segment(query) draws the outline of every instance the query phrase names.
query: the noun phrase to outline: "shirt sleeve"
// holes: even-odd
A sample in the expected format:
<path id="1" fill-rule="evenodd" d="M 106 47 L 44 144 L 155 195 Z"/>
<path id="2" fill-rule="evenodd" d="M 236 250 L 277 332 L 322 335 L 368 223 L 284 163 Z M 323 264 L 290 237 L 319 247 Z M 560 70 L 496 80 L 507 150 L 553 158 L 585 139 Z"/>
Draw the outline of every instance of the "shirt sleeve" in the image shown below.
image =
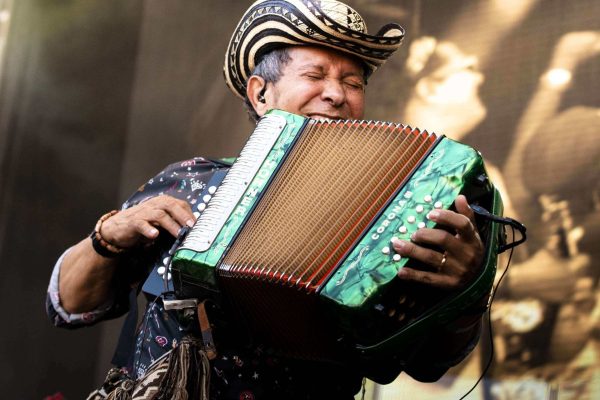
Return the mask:
<path id="1" fill-rule="evenodd" d="M 59 258 L 54 267 L 48 288 L 46 299 L 46 311 L 53 324 L 58 327 L 73 328 L 84 326 L 89 326 L 101 321 L 119 317 L 129 310 L 129 295 L 133 289 L 138 292 L 153 266 L 157 262 L 162 262 L 162 254 L 170 248 L 174 239 L 167 235 L 161 235 L 152 246 L 133 249 L 120 257 L 114 281 L 113 291 L 106 302 L 94 310 L 78 314 L 70 314 L 62 307 L 58 282 L 62 263 L 69 249 Z M 228 167 L 228 165 L 220 162 L 197 157 L 192 159 L 171 164 L 143 185 L 122 205 L 121 209 L 126 209 L 156 196 L 164 194 L 189 201 L 195 199 L 204 188 L 208 179 L 215 170 Z"/>
<path id="2" fill-rule="evenodd" d="M 103 319 L 113 307 L 115 303 L 115 296 L 111 296 L 106 302 L 90 312 L 80 313 L 69 313 L 61 306 L 59 287 L 59 279 L 62 263 L 66 254 L 71 250 L 67 249 L 60 257 L 57 261 L 52 272 L 47 292 L 46 301 L 46 310 L 47 314 L 54 326 L 69 328 L 74 328 L 82 326 L 89 326 Z"/>

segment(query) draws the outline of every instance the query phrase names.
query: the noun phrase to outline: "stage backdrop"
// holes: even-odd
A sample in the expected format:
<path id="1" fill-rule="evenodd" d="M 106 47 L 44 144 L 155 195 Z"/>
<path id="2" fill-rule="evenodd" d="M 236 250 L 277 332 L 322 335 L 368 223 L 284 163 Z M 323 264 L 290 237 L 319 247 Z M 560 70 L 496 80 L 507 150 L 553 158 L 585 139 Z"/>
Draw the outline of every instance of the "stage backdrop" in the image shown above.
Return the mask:
<path id="1" fill-rule="evenodd" d="M 485 377 L 466 398 L 492 400 L 525 399 L 600 399 L 600 307 L 598 286 L 600 250 L 597 241 L 600 224 L 600 2 L 593 0 L 348 0 L 366 19 L 371 31 L 390 21 L 398 21 L 408 30 L 404 46 L 369 82 L 367 118 L 402 122 L 460 140 L 482 151 L 493 180 L 502 190 L 507 214 L 527 224 L 529 240 L 514 253 L 508 273 L 498 287 L 491 311 L 491 329 L 485 328 L 475 352 L 435 384 L 420 384 L 403 375 L 390 385 L 367 384 L 366 399 L 457 399 L 469 391 L 485 371 Z M 44 294 L 52 266 L 65 247 L 85 237 L 101 214 L 116 207 L 144 181 L 168 163 L 197 155 L 213 157 L 236 156 L 252 128 L 239 103 L 226 89 L 221 76 L 223 54 L 233 27 L 250 2 L 227 0 L 105 0 L 101 1 L 0 0 L 0 254 L 4 275 L 0 281 L 4 328 L 1 335 L 0 382 L 4 397 L 40 399 L 54 394 L 76 400 L 101 383 L 108 368 L 120 321 L 73 331 L 52 329 L 44 314 Z M 508 263 L 508 256 L 500 257 L 498 279 Z"/>

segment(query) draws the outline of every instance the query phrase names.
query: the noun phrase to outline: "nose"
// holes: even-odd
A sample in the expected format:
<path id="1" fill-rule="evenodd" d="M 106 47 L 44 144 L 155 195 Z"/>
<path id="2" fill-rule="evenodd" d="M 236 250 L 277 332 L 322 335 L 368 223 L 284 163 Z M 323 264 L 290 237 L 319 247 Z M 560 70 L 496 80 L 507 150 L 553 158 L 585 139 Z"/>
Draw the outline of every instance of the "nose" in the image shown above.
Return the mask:
<path id="1" fill-rule="evenodd" d="M 346 94 L 342 83 L 336 79 L 325 79 L 323 90 L 321 94 L 321 98 L 325 101 L 331 104 L 336 107 L 340 106 L 344 103 L 346 98 Z"/>

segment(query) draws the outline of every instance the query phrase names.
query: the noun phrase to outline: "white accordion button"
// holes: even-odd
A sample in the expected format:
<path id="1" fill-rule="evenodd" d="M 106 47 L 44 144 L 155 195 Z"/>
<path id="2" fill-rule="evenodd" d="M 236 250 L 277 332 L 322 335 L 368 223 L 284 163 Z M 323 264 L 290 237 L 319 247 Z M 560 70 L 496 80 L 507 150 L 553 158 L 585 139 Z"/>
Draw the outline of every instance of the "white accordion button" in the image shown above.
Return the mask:
<path id="1" fill-rule="evenodd" d="M 162 276 L 166 272 L 166 268 L 163 266 L 161 266 L 157 268 L 157 270 L 158 274 Z"/>
<path id="2" fill-rule="evenodd" d="M 202 197 L 204 198 L 202 198 L 205 203 L 208 203 L 212 197 L 210 194 L 206 194 L 206 195 Z"/>
<path id="3" fill-rule="evenodd" d="M 401 260 L 402 258 L 400 254 L 394 254 L 393 256 L 393 260 L 397 262 Z"/>
<path id="4" fill-rule="evenodd" d="M 424 201 L 427 203 L 431 203 L 433 200 L 433 199 L 431 195 L 427 195 L 424 197 Z"/>
<path id="5" fill-rule="evenodd" d="M 386 246 L 386 247 L 383 248 L 382 251 L 383 254 L 390 254 L 390 248 Z"/>
<path id="6" fill-rule="evenodd" d="M 206 208 L 206 203 L 200 203 L 197 207 L 197 209 L 201 212 L 205 210 Z"/>
<path id="7" fill-rule="evenodd" d="M 443 204 L 441 201 L 437 201 L 434 205 L 434 208 L 438 209 L 442 208 Z"/>
<path id="8" fill-rule="evenodd" d="M 421 228 L 425 228 L 426 225 L 425 222 L 419 222 L 417 226 L 419 227 L 417 228 L 423 229 Z"/>
<path id="9" fill-rule="evenodd" d="M 208 193 L 212 195 L 215 193 L 217 188 L 214 186 L 212 186 L 208 188 Z"/>
<path id="10" fill-rule="evenodd" d="M 397 230 L 401 233 L 403 233 L 403 234 L 408 232 L 408 230 L 406 226 L 402 226 Z"/>
<path id="11" fill-rule="evenodd" d="M 415 210 L 416 210 L 417 213 L 422 213 L 424 211 L 424 207 L 421 205 L 417 205 Z"/>
<path id="12" fill-rule="evenodd" d="M 407 191 L 404 195 L 405 198 L 410 199 L 412 197 L 413 193 L 411 191 Z"/>
<path id="13" fill-rule="evenodd" d="M 407 222 L 411 224 L 415 223 L 416 221 L 416 217 L 414 216 L 408 216 L 407 218 Z"/>

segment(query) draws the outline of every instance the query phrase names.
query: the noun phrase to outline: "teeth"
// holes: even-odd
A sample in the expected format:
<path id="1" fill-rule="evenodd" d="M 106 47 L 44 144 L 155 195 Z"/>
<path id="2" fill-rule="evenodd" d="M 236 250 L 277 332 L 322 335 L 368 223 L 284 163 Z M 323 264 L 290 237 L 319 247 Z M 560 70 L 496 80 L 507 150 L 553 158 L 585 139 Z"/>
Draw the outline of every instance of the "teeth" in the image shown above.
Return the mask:
<path id="1" fill-rule="evenodd" d="M 311 115 L 307 115 L 311 118 L 317 121 L 322 122 L 333 122 L 339 120 L 337 119 L 341 119 L 339 117 L 335 117 L 325 116 L 317 114 L 313 114 Z"/>

